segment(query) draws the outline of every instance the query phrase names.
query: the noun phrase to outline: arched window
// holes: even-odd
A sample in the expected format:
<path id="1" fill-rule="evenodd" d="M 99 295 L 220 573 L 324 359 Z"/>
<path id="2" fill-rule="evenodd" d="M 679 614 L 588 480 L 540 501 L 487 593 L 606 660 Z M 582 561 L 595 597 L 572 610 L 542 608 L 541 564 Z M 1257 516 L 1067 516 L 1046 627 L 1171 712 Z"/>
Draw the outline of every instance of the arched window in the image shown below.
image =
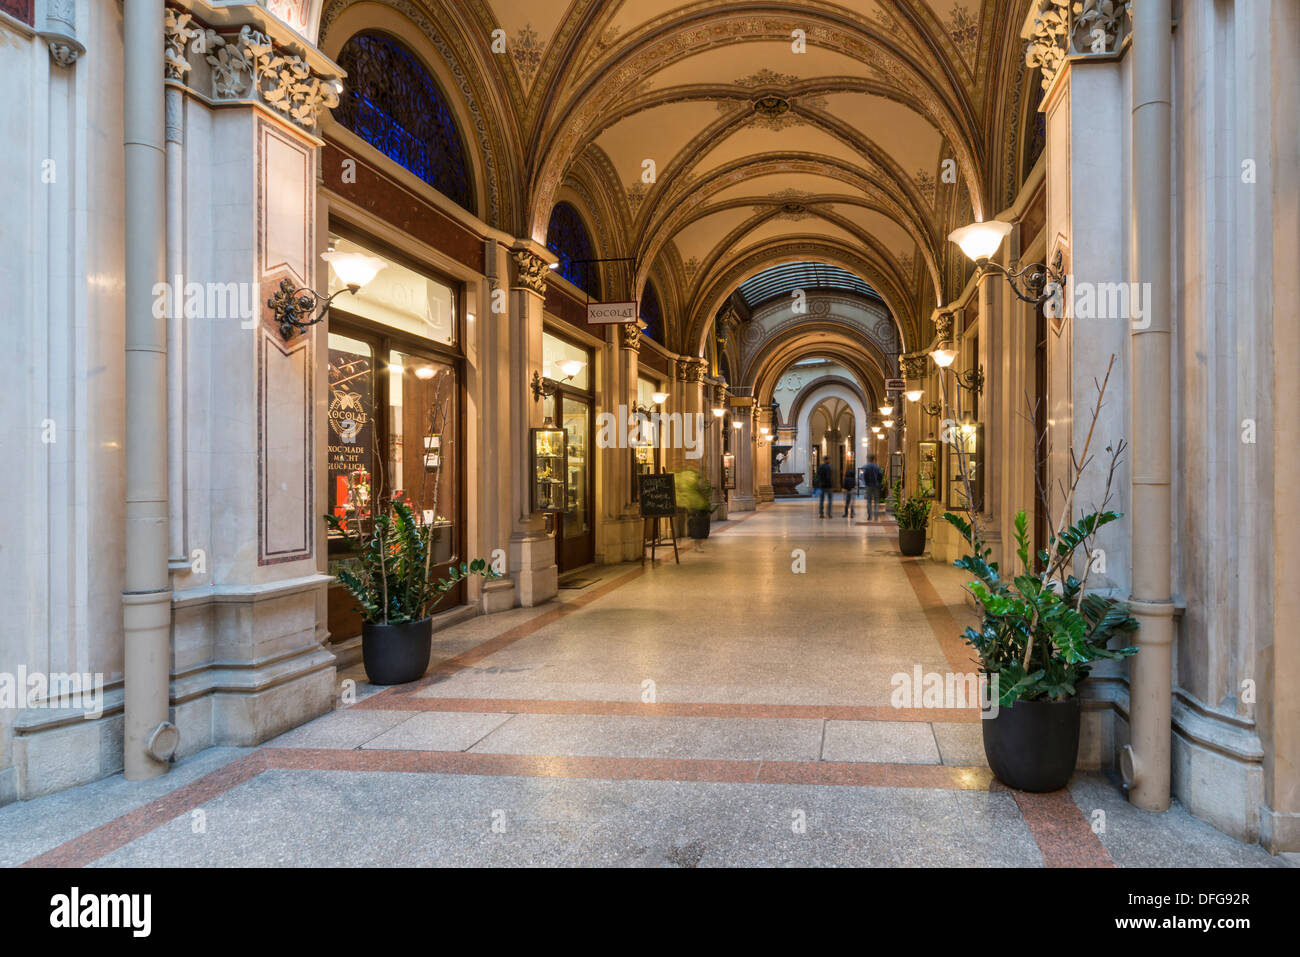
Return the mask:
<path id="1" fill-rule="evenodd" d="M 404 45 L 383 33 L 362 32 L 347 40 L 337 60 L 347 73 L 344 91 L 333 113 L 336 120 L 466 210 L 476 212 L 472 175 L 463 143 L 448 104 L 431 75 Z"/>
<path id="2" fill-rule="evenodd" d="M 588 231 L 578 211 L 568 202 L 559 202 L 553 209 L 548 228 L 546 246 L 560 257 L 560 262 L 556 271 L 594 299 L 600 299 L 600 288 L 597 264 L 587 261 L 596 258 L 595 248 Z"/>
<path id="3" fill-rule="evenodd" d="M 655 288 L 651 283 L 647 282 L 642 295 L 639 312 L 641 318 L 645 325 L 643 334 L 661 344 L 664 344 L 662 320 L 660 305 Z"/>

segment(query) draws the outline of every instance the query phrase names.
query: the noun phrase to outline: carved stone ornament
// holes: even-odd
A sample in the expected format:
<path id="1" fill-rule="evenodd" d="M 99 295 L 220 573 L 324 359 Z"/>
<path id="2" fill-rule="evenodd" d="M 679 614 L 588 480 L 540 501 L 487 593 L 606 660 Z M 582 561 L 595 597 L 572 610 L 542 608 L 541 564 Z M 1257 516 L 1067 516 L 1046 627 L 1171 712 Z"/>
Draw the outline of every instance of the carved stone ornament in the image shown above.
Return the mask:
<path id="1" fill-rule="evenodd" d="M 937 338 L 941 341 L 949 340 L 952 338 L 954 322 L 954 315 L 950 312 L 938 314 L 934 320 Z"/>
<path id="2" fill-rule="evenodd" d="M 541 295 L 545 294 L 547 286 L 547 278 L 550 271 L 545 261 L 528 250 L 521 249 L 512 251 L 512 257 L 516 267 L 516 277 L 515 286 L 526 289 Z"/>
<path id="3" fill-rule="evenodd" d="M 1083 54 L 1115 53 L 1130 27 L 1130 2 L 1126 0 L 1075 0 L 1072 9 L 1071 41 L 1073 52 Z"/>
<path id="4" fill-rule="evenodd" d="M 926 376 L 928 356 L 924 353 L 913 353 L 900 356 L 900 363 L 904 379 L 919 380 Z"/>
<path id="5" fill-rule="evenodd" d="M 65 37 L 47 39 L 51 56 L 55 63 L 64 68 L 71 68 L 80 56 L 85 51 L 83 46 L 75 40 Z"/>
<path id="6" fill-rule="evenodd" d="M 338 105 L 338 78 L 317 76 L 303 57 L 277 48 L 269 37 L 246 24 L 237 35 L 224 36 L 213 30 L 195 25 L 190 14 L 168 8 L 165 13 L 164 33 L 165 47 L 165 75 L 167 79 L 184 83 L 192 67 L 190 55 L 202 56 L 211 69 L 211 96 L 217 100 L 258 99 L 304 129 L 315 130 L 321 112 Z"/>
<path id="7" fill-rule="evenodd" d="M 635 323 L 627 323 L 619 326 L 621 337 L 621 344 L 623 348 L 638 352 L 640 347 L 642 333 L 640 327 Z"/>
<path id="8" fill-rule="evenodd" d="M 689 383 L 702 383 L 706 372 L 706 363 L 704 359 L 687 357 L 678 360 L 678 380 Z"/>
<path id="9" fill-rule="evenodd" d="M 1037 0 L 1031 19 L 1022 35 L 1026 41 L 1025 61 L 1028 68 L 1039 67 L 1042 73 L 1042 86 L 1045 91 L 1050 87 L 1066 56 L 1069 27 L 1069 0 Z"/>

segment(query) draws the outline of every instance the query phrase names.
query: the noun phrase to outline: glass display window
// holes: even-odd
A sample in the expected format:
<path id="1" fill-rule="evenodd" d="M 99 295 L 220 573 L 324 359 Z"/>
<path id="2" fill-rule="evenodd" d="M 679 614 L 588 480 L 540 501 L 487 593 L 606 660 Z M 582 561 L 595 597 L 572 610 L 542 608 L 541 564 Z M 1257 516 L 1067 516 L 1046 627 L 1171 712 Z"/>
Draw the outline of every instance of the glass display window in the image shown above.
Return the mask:
<path id="1" fill-rule="evenodd" d="M 330 233 L 330 248 L 344 252 L 358 252 L 384 259 L 386 264 L 371 281 L 339 305 L 348 313 L 444 346 L 456 345 L 457 339 L 457 296 L 453 287 L 416 271 L 372 249 L 341 236 Z M 329 271 L 329 293 L 333 294 L 345 287 L 331 267 Z"/>
<path id="2" fill-rule="evenodd" d="M 585 391 L 590 389 L 590 353 L 588 349 L 575 345 L 548 333 L 543 333 L 542 377 L 560 383 L 565 387 Z M 571 369 L 577 369 L 571 377 L 565 367 L 565 363 L 572 363 Z"/>

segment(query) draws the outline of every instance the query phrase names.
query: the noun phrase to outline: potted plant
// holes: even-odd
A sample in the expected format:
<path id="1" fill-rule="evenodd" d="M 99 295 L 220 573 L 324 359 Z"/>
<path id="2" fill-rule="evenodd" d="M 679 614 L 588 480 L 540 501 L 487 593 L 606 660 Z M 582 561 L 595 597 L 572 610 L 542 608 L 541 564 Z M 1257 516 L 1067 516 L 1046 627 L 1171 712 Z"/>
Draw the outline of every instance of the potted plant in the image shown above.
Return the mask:
<path id="1" fill-rule="evenodd" d="M 393 500 L 387 512 L 375 516 L 368 535 L 353 534 L 333 515 L 326 515 L 327 524 L 344 538 L 356 556 L 357 568 L 340 570 L 336 577 L 357 602 L 363 619 L 362 634 L 363 661 L 369 682 L 378 685 L 400 684 L 416 680 L 424 674 L 430 660 L 433 610 L 456 584 L 474 574 L 489 578 L 499 577 L 480 559 L 452 566 L 444 578 L 433 578 L 433 547 L 437 527 L 418 524 L 408 504 Z"/>
<path id="2" fill-rule="evenodd" d="M 986 755 L 995 777 L 1014 789 L 1033 792 L 1055 791 L 1067 785 L 1076 765 L 1080 725 L 1079 686 L 1097 660 L 1123 658 L 1137 653 L 1135 647 L 1110 648 L 1111 639 L 1131 634 L 1139 626 L 1125 603 L 1087 590 L 1095 537 L 1100 529 L 1122 517 L 1107 508 L 1116 468 L 1126 447 L 1123 441 L 1110 448 L 1110 469 L 1101 506 L 1074 519 L 1072 501 L 1081 476 L 1090 462 L 1091 427 L 1081 456 L 1070 455 L 1071 471 L 1059 520 L 1048 534 L 1046 546 L 1032 555 L 1025 510 L 1018 511 L 1014 522 L 1019 572 L 1004 573 L 985 544 L 974 510 L 968 519 L 949 512 L 943 516 L 967 541 L 971 550 L 954 564 L 976 577 L 966 587 L 981 608 L 981 626 L 966 628 L 963 637 L 978 653 L 981 671 L 996 690 L 997 714 L 981 721 Z M 1106 384 L 1101 384 L 1092 418 L 1095 426 Z M 1082 550 L 1081 578 L 1075 576 L 1075 553 Z"/>
<path id="3" fill-rule="evenodd" d="M 677 505 L 684 508 L 687 514 L 687 534 L 691 539 L 701 540 L 709 537 L 711 514 L 719 507 L 712 502 L 712 485 L 698 468 L 685 468 L 673 474 Z"/>
<path id="4" fill-rule="evenodd" d="M 903 497 L 903 486 L 901 481 L 896 481 L 891 491 L 890 506 L 898 525 L 898 540 L 900 552 L 905 556 L 921 556 L 925 549 L 927 528 L 932 500 L 918 492 L 908 497 Z"/>

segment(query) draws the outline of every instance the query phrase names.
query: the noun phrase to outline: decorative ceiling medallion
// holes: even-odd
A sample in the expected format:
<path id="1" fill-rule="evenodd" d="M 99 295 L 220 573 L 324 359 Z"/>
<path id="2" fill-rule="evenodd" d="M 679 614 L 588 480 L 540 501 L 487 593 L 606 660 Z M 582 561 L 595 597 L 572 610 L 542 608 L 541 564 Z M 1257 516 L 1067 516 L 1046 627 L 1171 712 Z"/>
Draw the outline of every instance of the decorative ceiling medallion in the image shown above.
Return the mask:
<path id="1" fill-rule="evenodd" d="M 755 113 L 764 118 L 773 119 L 783 116 L 789 112 L 791 108 L 788 100 L 775 94 L 767 94 L 753 101 L 753 109 Z"/>

